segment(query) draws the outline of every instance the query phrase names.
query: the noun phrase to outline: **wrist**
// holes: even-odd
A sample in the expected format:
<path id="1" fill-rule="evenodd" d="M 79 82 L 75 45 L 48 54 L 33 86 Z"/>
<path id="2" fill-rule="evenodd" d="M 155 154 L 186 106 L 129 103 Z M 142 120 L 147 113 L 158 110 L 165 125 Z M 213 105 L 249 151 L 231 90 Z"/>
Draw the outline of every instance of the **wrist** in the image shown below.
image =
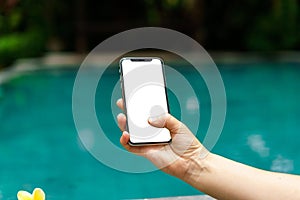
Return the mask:
<path id="1" fill-rule="evenodd" d="M 205 152 L 203 152 L 203 151 L 196 156 L 191 158 L 189 161 L 188 168 L 182 179 L 187 183 L 195 187 L 196 188 L 201 190 L 201 187 L 202 183 L 207 175 L 209 174 L 211 170 L 210 168 L 211 164 L 210 163 L 214 155 L 205 149 Z"/>

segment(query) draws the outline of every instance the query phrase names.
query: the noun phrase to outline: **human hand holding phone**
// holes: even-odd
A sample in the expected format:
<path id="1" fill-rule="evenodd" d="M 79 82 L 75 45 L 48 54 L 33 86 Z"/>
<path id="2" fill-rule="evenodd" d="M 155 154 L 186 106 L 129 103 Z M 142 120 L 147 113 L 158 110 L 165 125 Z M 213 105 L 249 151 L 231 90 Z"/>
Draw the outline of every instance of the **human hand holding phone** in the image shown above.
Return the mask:
<path id="1" fill-rule="evenodd" d="M 117 117 L 118 125 L 120 129 L 123 133 L 120 139 L 120 143 L 122 144 L 124 148 L 131 152 L 144 157 L 148 159 L 161 170 L 169 174 L 177 177 L 184 180 L 189 178 L 189 176 L 193 174 L 194 165 L 199 162 L 199 160 L 206 157 L 209 153 L 205 148 L 186 126 L 181 122 L 171 115 L 167 114 L 160 116 L 156 118 L 149 118 L 148 123 L 152 126 L 160 128 L 166 128 L 170 131 L 172 139 L 172 143 L 163 145 L 147 146 L 132 146 L 128 144 L 129 140 L 129 133 L 125 131 L 126 129 L 126 116 L 121 112 Z M 123 110 L 124 108 L 124 104 L 122 99 L 117 100 L 117 106 Z"/>

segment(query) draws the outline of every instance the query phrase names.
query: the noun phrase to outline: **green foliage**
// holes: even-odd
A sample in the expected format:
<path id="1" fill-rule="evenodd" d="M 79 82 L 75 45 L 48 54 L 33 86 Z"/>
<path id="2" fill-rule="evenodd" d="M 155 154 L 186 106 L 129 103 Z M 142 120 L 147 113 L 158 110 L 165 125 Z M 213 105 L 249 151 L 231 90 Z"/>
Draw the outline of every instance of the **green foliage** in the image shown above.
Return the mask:
<path id="1" fill-rule="evenodd" d="M 33 0 L 28 0 L 24 1 L 21 1 L 12 8 L 8 10 L 3 10 L 0 16 L 0 67 L 6 66 L 12 64 L 16 59 L 21 58 L 41 55 L 44 50 L 45 46 L 46 38 L 45 22 L 43 15 L 42 4 L 43 1 Z"/>
<path id="2" fill-rule="evenodd" d="M 183 9 L 183 4 L 184 0 L 146 0 L 145 2 L 147 14 L 147 21 L 151 24 L 155 25 L 159 25 L 163 19 L 163 18 L 167 13 L 165 12 L 173 12 L 180 9 Z"/>
<path id="3" fill-rule="evenodd" d="M 247 43 L 248 48 L 252 50 L 276 50 L 291 49 L 297 47 L 300 43 L 300 29 L 299 6 L 296 0 L 274 0 L 270 10 L 263 15 L 257 19 L 257 21 L 253 26 L 250 32 L 246 35 Z"/>
<path id="4" fill-rule="evenodd" d="M 300 2 L 296 0 L 268 0 L 264 1 L 256 0 L 244 0 L 242 4 L 239 0 L 229 2 L 224 0 L 211 0 L 205 2 L 205 7 L 204 28 L 206 37 L 204 42 L 207 48 L 218 50 L 226 50 L 261 51 L 292 50 L 300 50 L 300 9 L 299 11 Z"/>
<path id="5" fill-rule="evenodd" d="M 1 7 L 4 1 L 0 1 L 0 66 L 7 66 L 18 58 L 41 55 L 44 50 L 47 37 L 58 38 L 66 45 L 68 50 L 75 50 L 75 36 L 77 41 L 84 36 L 88 47 L 93 47 L 108 36 L 128 28 L 132 28 L 140 26 L 158 26 L 175 29 L 189 35 L 211 50 L 249 51 L 300 50 L 300 0 L 244 0 L 243 2 L 236 0 L 231 1 L 221 0 L 134 0 L 126 2 L 122 1 L 118 2 L 116 7 L 116 1 L 98 1 L 86 0 L 81 8 L 73 1 L 69 0 L 65 1 L 27 0 L 8 0 L 16 4 L 8 9 Z M 77 34 L 78 29 L 82 30 L 83 34 Z M 120 20 L 123 25 L 118 29 Z M 80 25 L 85 19 L 87 23 Z M 90 24 L 96 27 L 86 27 Z M 101 27 L 102 22 L 105 26 Z"/>
<path id="6" fill-rule="evenodd" d="M 12 62 L 19 58 L 21 58 L 37 56 L 41 55 L 44 49 L 44 45 L 46 40 L 45 34 L 39 30 L 31 30 L 23 33 L 15 33 L 9 34 L 0 38 L 0 66 L 6 66 L 12 64 Z"/>

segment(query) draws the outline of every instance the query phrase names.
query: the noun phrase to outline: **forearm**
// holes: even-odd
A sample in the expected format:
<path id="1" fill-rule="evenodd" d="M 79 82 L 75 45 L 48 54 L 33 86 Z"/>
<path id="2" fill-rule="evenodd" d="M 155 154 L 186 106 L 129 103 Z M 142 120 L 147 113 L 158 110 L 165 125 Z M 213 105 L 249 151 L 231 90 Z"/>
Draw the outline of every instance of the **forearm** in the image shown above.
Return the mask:
<path id="1" fill-rule="evenodd" d="M 236 162 L 211 153 L 204 159 L 194 159 L 187 173 L 184 178 L 185 181 L 196 188 L 218 199 L 263 199 L 300 199 L 300 177 L 286 174 L 270 172 L 258 169 Z"/>

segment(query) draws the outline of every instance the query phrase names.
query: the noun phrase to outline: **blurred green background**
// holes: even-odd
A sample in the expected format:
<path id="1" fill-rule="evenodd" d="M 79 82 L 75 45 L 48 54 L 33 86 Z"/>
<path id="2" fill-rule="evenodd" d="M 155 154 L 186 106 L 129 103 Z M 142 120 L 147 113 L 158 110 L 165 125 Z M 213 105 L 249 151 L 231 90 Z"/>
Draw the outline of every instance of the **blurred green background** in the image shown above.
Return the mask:
<path id="1" fill-rule="evenodd" d="M 144 26 L 156 26 L 174 29 L 184 33 L 196 40 L 209 51 L 251 51 L 268 52 L 300 49 L 300 21 L 299 0 L 244 0 L 243 2 L 236 0 L 227 1 L 223 0 L 142 0 L 119 1 L 115 0 L 106 1 L 84 0 L 67 0 L 63 1 L 55 0 L 50 1 L 42 0 L 0 0 L 0 67 L 10 66 L 17 58 L 39 56 L 48 51 L 73 51 L 83 53 L 89 51 L 106 38 L 121 31 Z"/>

